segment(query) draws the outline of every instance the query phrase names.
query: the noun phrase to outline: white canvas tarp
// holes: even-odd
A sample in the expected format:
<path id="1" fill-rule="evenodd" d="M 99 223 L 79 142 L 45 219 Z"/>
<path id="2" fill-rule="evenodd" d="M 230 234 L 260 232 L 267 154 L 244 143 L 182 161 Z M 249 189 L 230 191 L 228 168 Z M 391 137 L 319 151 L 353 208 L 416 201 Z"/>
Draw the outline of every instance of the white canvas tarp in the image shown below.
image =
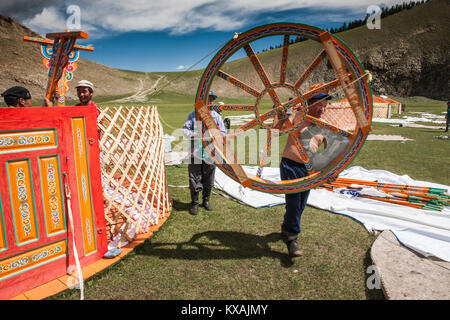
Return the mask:
<path id="1" fill-rule="evenodd" d="M 434 256 L 450 262 L 450 206 L 444 207 L 443 211 L 432 211 L 412 208 L 365 198 L 353 197 L 321 189 L 312 189 L 308 201 L 308 205 L 335 213 L 348 216 L 360 222 L 368 231 L 379 230 L 391 230 L 402 244 L 426 256 Z M 269 194 L 245 188 L 227 176 L 220 170 L 216 170 L 215 187 L 241 202 L 256 208 L 285 204 L 284 195 Z M 340 177 L 396 184 L 402 184 L 446 189 L 450 192 L 450 186 L 415 180 L 406 175 L 401 176 L 382 170 L 366 170 L 360 167 L 352 167 L 341 172 Z M 279 168 L 265 167 L 262 176 L 273 181 L 279 180 Z M 249 175 L 255 175 L 257 167 L 243 167 Z"/>

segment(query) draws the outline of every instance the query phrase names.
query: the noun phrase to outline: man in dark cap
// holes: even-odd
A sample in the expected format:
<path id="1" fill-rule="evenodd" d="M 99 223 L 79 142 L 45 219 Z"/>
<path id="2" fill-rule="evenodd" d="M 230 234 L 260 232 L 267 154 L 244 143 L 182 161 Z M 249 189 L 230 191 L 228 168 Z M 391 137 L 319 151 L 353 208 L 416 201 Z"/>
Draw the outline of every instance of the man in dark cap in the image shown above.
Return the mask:
<path id="1" fill-rule="evenodd" d="M 31 99 L 31 95 L 29 91 L 25 88 L 20 86 L 15 86 L 8 89 L 1 94 L 3 98 L 8 107 L 32 107 Z M 46 97 L 44 102 L 45 106 L 53 106 L 53 103 L 48 99 Z"/>
<path id="2" fill-rule="evenodd" d="M 20 86 L 15 86 L 8 89 L 1 94 L 1 95 L 4 99 L 5 103 L 10 107 L 30 107 L 32 106 L 31 101 L 31 95 L 29 91 L 25 88 Z"/>

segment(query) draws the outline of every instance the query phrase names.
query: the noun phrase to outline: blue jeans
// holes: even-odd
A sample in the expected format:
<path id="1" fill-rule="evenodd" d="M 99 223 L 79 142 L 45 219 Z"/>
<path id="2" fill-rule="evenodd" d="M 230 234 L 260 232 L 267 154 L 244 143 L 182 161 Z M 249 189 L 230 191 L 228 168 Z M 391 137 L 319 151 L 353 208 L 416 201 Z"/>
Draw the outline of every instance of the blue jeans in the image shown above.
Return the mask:
<path id="1" fill-rule="evenodd" d="M 300 232 L 300 222 L 301 216 L 305 208 L 310 191 L 308 190 L 302 192 L 296 193 L 285 194 L 286 210 L 281 231 L 287 233 L 294 235 L 298 235 Z M 288 180 L 301 178 L 307 176 L 308 172 L 305 165 L 302 163 L 298 163 L 286 158 L 282 158 L 280 164 L 280 174 L 281 180 Z"/>

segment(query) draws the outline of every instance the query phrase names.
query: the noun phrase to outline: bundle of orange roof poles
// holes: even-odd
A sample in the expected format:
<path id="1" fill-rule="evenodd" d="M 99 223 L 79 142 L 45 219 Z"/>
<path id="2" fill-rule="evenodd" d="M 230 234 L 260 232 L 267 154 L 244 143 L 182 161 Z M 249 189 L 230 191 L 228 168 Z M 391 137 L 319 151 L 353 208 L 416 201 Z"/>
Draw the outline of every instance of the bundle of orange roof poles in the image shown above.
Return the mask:
<path id="1" fill-rule="evenodd" d="M 450 198 L 447 189 L 418 186 L 383 183 L 375 181 L 368 181 L 356 179 L 342 178 L 338 178 L 333 183 L 326 183 L 319 187 L 334 191 L 339 190 L 354 196 L 376 200 L 421 209 L 442 211 L 443 207 L 450 205 Z M 365 194 L 360 192 L 364 189 L 371 187 L 386 194 L 386 197 Z"/>

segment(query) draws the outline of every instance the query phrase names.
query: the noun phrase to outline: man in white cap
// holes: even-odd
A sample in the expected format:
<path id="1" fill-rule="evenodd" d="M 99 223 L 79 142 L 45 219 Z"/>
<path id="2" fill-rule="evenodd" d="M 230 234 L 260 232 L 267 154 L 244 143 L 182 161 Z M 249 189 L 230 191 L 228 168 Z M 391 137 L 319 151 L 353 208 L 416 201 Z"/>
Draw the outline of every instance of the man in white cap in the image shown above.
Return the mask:
<path id="1" fill-rule="evenodd" d="M 77 91 L 77 95 L 80 101 L 76 106 L 93 106 L 97 108 L 98 111 L 99 107 L 95 102 L 91 100 L 93 95 L 94 90 L 94 86 L 93 83 L 87 80 L 82 80 L 77 83 L 76 89 Z"/>
<path id="2" fill-rule="evenodd" d="M 76 89 L 77 91 L 77 95 L 80 101 L 81 102 L 75 105 L 78 106 L 88 106 L 95 107 L 96 109 L 96 114 L 97 118 L 98 118 L 101 112 L 100 108 L 95 102 L 91 100 L 93 95 L 93 91 L 94 86 L 93 83 L 87 80 L 80 80 L 77 84 Z M 98 129 L 99 140 L 100 138 L 100 129 Z M 99 124 L 102 124 L 102 121 L 100 119 Z"/>

